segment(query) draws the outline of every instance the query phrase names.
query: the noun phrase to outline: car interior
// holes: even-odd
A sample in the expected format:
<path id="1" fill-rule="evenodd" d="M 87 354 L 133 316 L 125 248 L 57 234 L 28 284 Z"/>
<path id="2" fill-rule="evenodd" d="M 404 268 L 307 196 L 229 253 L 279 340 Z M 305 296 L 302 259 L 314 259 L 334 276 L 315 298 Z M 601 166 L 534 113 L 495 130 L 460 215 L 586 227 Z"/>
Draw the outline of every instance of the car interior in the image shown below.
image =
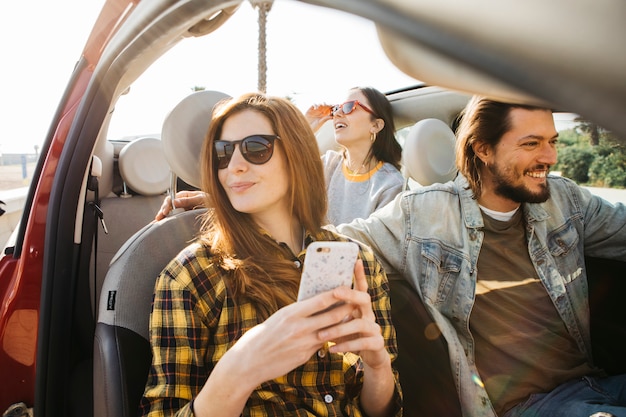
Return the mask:
<path id="1" fill-rule="evenodd" d="M 198 167 L 199 151 L 214 103 L 230 94 L 213 90 L 197 91 L 171 105 L 172 111 L 164 118 L 160 135 L 145 135 L 114 140 L 107 137 L 107 128 L 118 100 L 155 59 L 183 38 L 207 35 L 221 26 L 237 9 L 241 2 L 191 1 L 169 6 L 143 1 L 125 22 L 129 28 L 118 33 L 105 50 L 82 101 L 77 104 L 78 121 L 70 126 L 59 125 L 68 130 L 67 142 L 58 158 L 63 162 L 52 179 L 57 185 L 50 196 L 41 304 L 42 318 L 38 342 L 35 409 L 59 411 L 50 414 L 77 416 L 92 415 L 106 417 L 135 415 L 151 359 L 147 336 L 153 286 L 158 273 L 200 230 L 199 216 L 205 209 L 176 210 L 159 222 L 152 221 L 167 194 L 200 187 Z M 337 1 L 334 7 L 379 21 L 378 31 L 382 47 L 395 64 L 408 73 L 425 76 L 433 81 L 386 93 L 393 109 L 398 140 L 404 147 L 402 163 L 407 190 L 452 179 L 457 174 L 454 165 L 454 130 L 458 115 L 474 91 L 489 91 L 493 97 L 559 108 L 570 99 L 570 92 L 557 91 L 555 103 L 547 97 L 566 82 L 555 81 L 543 95 L 544 82 L 523 90 L 523 82 L 517 88 L 479 72 L 492 56 L 479 55 L 487 61 L 473 66 L 444 61 L 429 49 L 400 35 L 429 38 L 435 44 L 446 41 L 446 37 L 422 36 L 419 30 L 430 30 L 432 34 L 446 34 L 444 30 L 411 24 L 412 11 L 402 6 L 379 10 L 374 2 L 363 1 L 374 8 L 361 10 L 349 1 Z M 405 416 L 432 415 L 461 416 L 460 407 L 444 340 L 412 287 L 400 277 L 389 276 L 393 318 L 400 347 L 396 364 L 404 390 Z M 626 294 L 625 263 L 588 258 L 586 265 L 588 271 L 595 360 L 610 373 L 626 372 L 626 359 L 618 342 L 626 337 L 626 310 L 621 307 L 619 294 Z M 481 20 L 478 11 L 461 8 L 437 15 L 445 0 L 427 12 L 455 22 L 467 12 Z M 331 125 L 324 125 L 316 135 L 321 152 L 335 146 Z M 615 112 L 599 117 L 610 127 L 618 127 L 625 109 L 615 106 Z M 577 102 L 572 110 L 584 112 L 593 106 L 594 98 L 590 96 L 589 101 Z M 13 256 L 20 256 L 20 241 Z M 534 71 L 526 81 L 536 80 Z M 516 30 L 528 24 L 523 19 Z M 76 68 L 88 65 L 80 60 Z M 463 86 L 454 80 L 465 79 Z M 510 66 L 498 68 L 505 73 Z M 308 2 L 325 5 L 324 1 Z"/>
<path id="2" fill-rule="evenodd" d="M 105 238 L 106 245 L 99 245 L 97 277 L 104 280 L 97 284 L 98 311 L 94 343 L 94 409 L 97 416 L 133 416 L 142 393 L 151 357 L 148 340 L 148 321 L 155 278 L 164 266 L 199 233 L 201 209 L 186 211 L 176 210 L 160 222 L 151 222 L 171 183 L 175 192 L 179 183 L 192 189 L 199 188 L 199 155 L 211 108 L 227 94 L 215 91 L 202 91 L 191 94 L 175 106 L 164 122 L 161 137 L 162 146 L 158 151 L 142 153 L 136 179 L 128 176 L 123 165 L 132 154 L 127 150 L 134 145 L 151 147 L 152 138 L 139 138 L 126 144 L 119 153 L 118 164 L 124 192 L 101 199 L 101 207 L 107 217 L 116 210 L 120 213 L 133 213 L 124 220 L 123 233 L 115 231 L 117 244 L 110 238 Z M 460 408 L 448 359 L 446 343 L 413 289 L 402 278 L 390 276 L 394 324 L 398 334 L 399 356 L 395 364 L 401 375 L 401 383 L 412 393 L 405 396 L 405 415 L 460 415 Z M 445 113 L 440 105 L 438 115 L 422 108 L 417 122 L 407 126 L 410 118 L 400 119 L 404 130 L 403 168 L 407 179 L 407 189 L 453 179 L 456 174 L 454 166 L 454 134 L 451 126 L 468 96 L 437 88 L 423 87 L 428 91 L 429 103 L 433 103 L 433 96 L 442 95 L 448 104 Z M 605 336 L 613 334 L 620 324 L 610 312 L 609 303 L 601 301 L 592 305 Z M 419 108 L 419 98 L 403 92 L 403 98 L 389 95 L 396 114 L 409 113 L 407 107 Z M 596 351 L 611 368 L 617 365 L 613 358 L 618 352 L 609 336 Z M 607 273 L 595 273 L 593 293 L 606 300 L 609 278 Z M 320 147 L 329 142 L 323 135 L 327 130 L 322 129 L 318 135 Z M 590 259 L 587 267 L 607 265 Z M 139 230 L 123 241 L 132 230 Z M 174 180 L 167 181 L 170 170 Z M 114 257 L 110 257 L 111 249 L 116 249 Z M 163 169 L 153 169 L 156 163 Z M 449 99 L 452 94 L 457 101 Z"/>

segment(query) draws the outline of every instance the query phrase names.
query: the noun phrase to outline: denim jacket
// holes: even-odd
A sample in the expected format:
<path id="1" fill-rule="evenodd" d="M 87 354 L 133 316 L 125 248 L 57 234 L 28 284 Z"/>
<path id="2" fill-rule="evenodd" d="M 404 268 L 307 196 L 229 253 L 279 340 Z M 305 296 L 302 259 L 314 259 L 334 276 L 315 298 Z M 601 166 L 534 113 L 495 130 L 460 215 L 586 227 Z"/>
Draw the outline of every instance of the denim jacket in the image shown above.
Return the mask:
<path id="1" fill-rule="evenodd" d="M 372 247 L 390 275 L 398 273 L 408 280 L 417 291 L 447 341 L 452 369 L 464 416 L 496 416 L 478 373 L 475 363 L 474 340 L 470 332 L 469 319 L 474 302 L 477 274 L 477 262 L 484 236 L 482 214 L 465 178 L 460 175 L 453 181 L 402 193 L 393 201 L 373 214 L 367 219 L 360 219 L 336 227 L 340 232 L 358 239 Z M 626 256 L 626 207 L 620 204 L 614 206 L 564 178 L 550 176 L 548 180 L 552 196 L 543 204 L 523 204 L 523 209 L 529 253 L 537 273 L 547 290 L 568 331 L 592 364 L 587 280 L 584 261 L 584 255 L 623 260 Z M 403 387 L 406 392 L 420 387 Z"/>

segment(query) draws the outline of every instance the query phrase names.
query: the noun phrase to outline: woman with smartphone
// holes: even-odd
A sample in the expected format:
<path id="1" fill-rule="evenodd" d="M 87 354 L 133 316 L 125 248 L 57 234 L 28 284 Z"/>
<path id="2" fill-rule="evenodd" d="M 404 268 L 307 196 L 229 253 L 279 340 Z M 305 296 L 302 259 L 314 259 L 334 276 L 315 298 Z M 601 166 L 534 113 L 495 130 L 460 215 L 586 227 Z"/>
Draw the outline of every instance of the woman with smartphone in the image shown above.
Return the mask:
<path id="1" fill-rule="evenodd" d="M 405 180 L 400 170 L 402 148 L 395 138 L 395 129 L 391 105 L 383 93 L 373 87 L 356 87 L 349 90 L 344 103 L 337 105 L 313 105 L 306 112 L 306 116 L 315 132 L 327 121 L 332 120 L 335 140 L 342 149 L 326 151 L 322 156 L 329 201 L 328 221 L 332 224 L 348 223 L 356 218 L 366 218 L 373 212 L 391 201 L 403 188 Z"/>
<path id="2" fill-rule="evenodd" d="M 401 394 L 397 374 L 391 367 L 397 353 L 395 331 L 391 322 L 387 278 L 369 248 L 360 245 L 354 269 L 353 287 L 341 286 L 296 302 L 307 245 L 315 241 L 346 241 L 350 239 L 324 229 L 327 200 L 323 169 L 313 133 L 301 112 L 287 100 L 256 93 L 225 101 L 216 108 L 205 140 L 202 161 L 203 190 L 213 198 L 204 220 L 201 238 L 182 251 L 164 270 L 157 279 L 150 323 L 150 337 L 153 359 L 141 405 L 141 415 L 239 416 L 308 415 L 388 416 L 401 414 Z"/>

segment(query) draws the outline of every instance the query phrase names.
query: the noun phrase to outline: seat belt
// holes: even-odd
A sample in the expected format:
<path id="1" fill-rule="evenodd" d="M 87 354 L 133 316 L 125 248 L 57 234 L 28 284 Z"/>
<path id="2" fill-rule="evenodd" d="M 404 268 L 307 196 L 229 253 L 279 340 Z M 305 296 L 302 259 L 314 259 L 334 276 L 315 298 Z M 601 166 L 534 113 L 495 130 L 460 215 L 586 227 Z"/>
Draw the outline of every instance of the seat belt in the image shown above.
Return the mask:
<path id="1" fill-rule="evenodd" d="M 92 159 L 87 182 L 87 190 L 94 192 L 94 199 L 86 204 L 93 210 L 94 225 L 93 240 L 94 265 L 93 276 L 93 296 L 94 320 L 97 310 L 98 312 L 97 297 L 97 274 L 98 236 L 98 222 L 100 223 L 105 234 L 109 234 L 104 219 L 104 213 L 100 207 L 99 188 L 98 178 L 102 175 L 102 164 L 99 158 L 94 156 Z"/>

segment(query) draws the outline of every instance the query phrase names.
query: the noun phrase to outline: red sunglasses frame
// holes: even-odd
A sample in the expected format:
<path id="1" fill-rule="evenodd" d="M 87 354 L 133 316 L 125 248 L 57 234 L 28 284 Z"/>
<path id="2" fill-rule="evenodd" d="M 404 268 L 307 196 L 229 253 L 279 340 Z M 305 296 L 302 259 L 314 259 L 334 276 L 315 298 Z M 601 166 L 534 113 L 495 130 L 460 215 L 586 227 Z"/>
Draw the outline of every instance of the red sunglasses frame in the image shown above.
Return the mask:
<path id="1" fill-rule="evenodd" d="M 341 108 L 342 114 L 347 115 L 351 113 L 355 110 L 357 106 L 359 106 L 367 112 L 377 118 L 380 118 L 375 112 L 368 107 L 360 102 L 359 100 L 350 100 L 338 105 L 334 105 L 331 109 L 331 116 L 334 116 Z M 343 111 L 343 106 L 349 103 L 354 103 L 352 108 L 350 111 L 346 112 Z"/>

